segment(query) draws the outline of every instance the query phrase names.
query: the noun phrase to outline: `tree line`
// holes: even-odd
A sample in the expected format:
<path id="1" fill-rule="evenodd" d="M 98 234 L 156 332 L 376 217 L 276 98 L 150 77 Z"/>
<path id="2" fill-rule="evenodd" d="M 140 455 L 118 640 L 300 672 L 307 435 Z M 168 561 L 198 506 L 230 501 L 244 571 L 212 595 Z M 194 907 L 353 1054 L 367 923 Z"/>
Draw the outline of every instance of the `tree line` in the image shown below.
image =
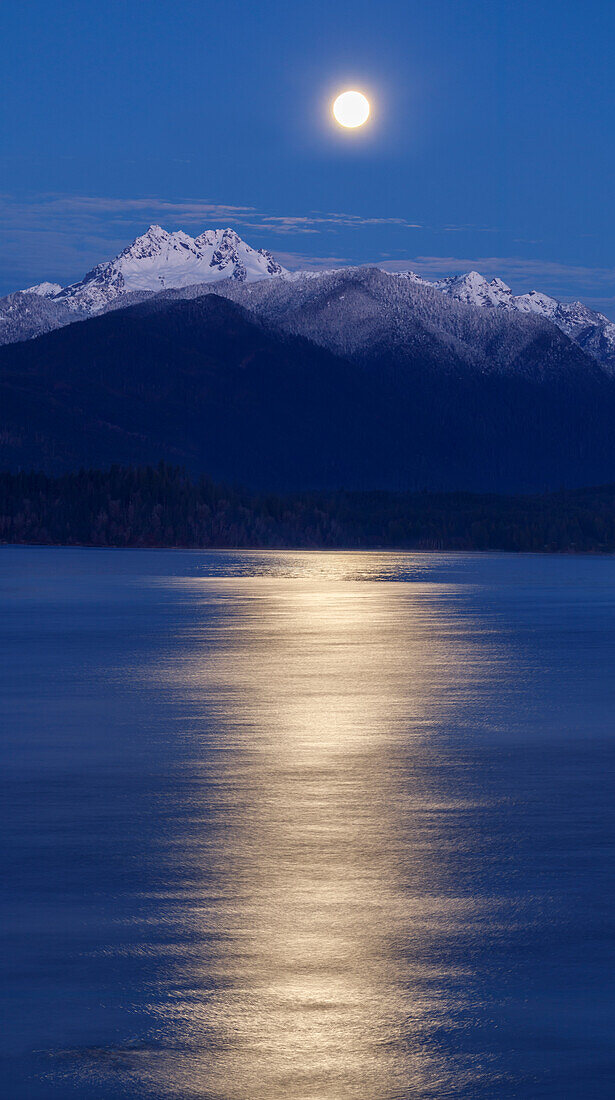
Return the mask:
<path id="1" fill-rule="evenodd" d="M 110 547 L 263 548 L 377 548 L 433 550 L 585 551 L 598 552 L 615 551 L 615 485 L 529 496 L 466 493 L 347 491 L 273 494 L 254 492 L 215 483 L 207 477 L 193 478 L 182 469 L 162 463 L 155 467 L 119 467 L 80 470 L 55 477 L 35 472 L 0 472 L 0 541 L 7 544 L 74 545 Z"/>

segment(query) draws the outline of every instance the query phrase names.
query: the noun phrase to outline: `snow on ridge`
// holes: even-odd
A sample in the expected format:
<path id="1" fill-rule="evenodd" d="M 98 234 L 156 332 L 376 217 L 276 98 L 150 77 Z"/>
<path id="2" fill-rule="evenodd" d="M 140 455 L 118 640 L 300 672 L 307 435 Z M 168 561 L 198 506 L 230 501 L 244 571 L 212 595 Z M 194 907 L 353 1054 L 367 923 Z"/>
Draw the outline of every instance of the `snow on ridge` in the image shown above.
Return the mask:
<path id="1" fill-rule="evenodd" d="M 577 301 L 568 304 L 537 290 L 516 296 L 504 281 L 497 277 L 489 281 L 478 272 L 474 271 L 437 280 L 429 280 L 414 271 L 393 273 L 393 277 L 403 277 L 424 285 L 430 286 L 459 301 L 483 308 L 497 308 L 526 313 L 531 313 L 544 317 L 553 323 L 579 344 L 604 362 L 615 363 L 615 323 L 610 321 L 606 316 Z"/>

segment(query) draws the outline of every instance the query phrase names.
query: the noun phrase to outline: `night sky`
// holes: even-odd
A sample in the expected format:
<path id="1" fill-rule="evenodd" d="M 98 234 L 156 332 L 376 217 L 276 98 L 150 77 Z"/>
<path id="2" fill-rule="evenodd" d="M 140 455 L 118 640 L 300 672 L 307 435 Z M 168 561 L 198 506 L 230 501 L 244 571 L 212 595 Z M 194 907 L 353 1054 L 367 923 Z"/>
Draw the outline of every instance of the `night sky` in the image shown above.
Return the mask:
<path id="1" fill-rule="evenodd" d="M 418 0 L 277 2 L 133 0 L 22 0 L 1 5 L 0 291 L 5 293 L 46 278 L 66 283 L 119 250 L 151 222 L 195 234 L 210 226 L 232 225 L 254 246 L 267 246 L 290 267 L 383 261 L 437 275 L 476 268 L 489 276 L 500 274 L 517 292 L 537 287 L 565 298 L 580 297 L 615 316 L 615 221 L 613 217 L 615 70 L 613 59 L 615 4 L 601 0 L 468 0 Z M 346 87 L 360 87 L 371 99 L 373 116 L 363 131 L 343 132 L 328 117 L 331 98 Z"/>

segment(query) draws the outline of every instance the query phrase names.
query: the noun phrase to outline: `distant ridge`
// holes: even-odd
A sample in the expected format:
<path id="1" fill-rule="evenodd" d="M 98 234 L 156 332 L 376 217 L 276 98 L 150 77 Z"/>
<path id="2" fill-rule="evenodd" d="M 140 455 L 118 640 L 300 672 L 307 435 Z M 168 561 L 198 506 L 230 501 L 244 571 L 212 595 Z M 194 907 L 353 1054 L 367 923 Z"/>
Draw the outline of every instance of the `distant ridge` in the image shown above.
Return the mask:
<path id="1" fill-rule="evenodd" d="M 459 301 L 484 308 L 493 308 L 540 315 L 556 325 L 582 347 L 615 370 L 615 324 L 605 316 L 579 301 L 564 303 L 553 297 L 538 291 L 515 295 L 510 287 L 498 277 L 489 281 L 476 271 L 432 281 L 412 271 L 398 273 L 400 277 L 430 286 Z"/>

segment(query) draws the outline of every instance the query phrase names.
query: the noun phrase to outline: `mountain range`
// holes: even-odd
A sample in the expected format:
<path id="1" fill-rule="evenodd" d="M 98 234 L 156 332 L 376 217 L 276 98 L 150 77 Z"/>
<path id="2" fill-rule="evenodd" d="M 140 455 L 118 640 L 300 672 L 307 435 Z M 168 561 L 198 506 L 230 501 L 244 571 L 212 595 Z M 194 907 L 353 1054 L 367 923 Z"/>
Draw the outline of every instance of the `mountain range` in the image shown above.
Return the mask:
<path id="1" fill-rule="evenodd" d="M 41 284 L 4 299 L 5 346 L 0 349 L 0 465 L 12 468 L 39 468 L 53 473 L 85 466 L 172 462 L 221 480 L 260 489 L 347 489 L 529 491 L 615 481 L 615 377 L 608 351 L 613 326 L 603 317 L 601 355 L 591 345 L 591 325 L 580 304 L 574 308 L 536 294 L 516 296 L 498 279 L 489 283 L 475 273 L 433 283 L 411 272 L 393 275 L 373 266 L 288 274 L 266 250 L 253 250 L 230 230 L 213 230 L 193 238 L 152 227 L 130 247 L 67 288 Z"/>
<path id="2" fill-rule="evenodd" d="M 131 304 L 151 294 L 192 286 L 225 283 L 230 278 L 239 283 L 250 283 L 275 276 L 284 276 L 292 281 L 297 275 L 288 273 L 268 250 L 251 248 L 230 228 L 207 230 L 194 238 L 181 231 L 170 233 L 155 224 L 112 259 L 98 264 L 79 281 L 65 287 L 45 281 L 0 299 L 0 344 L 16 342 L 118 306 Z M 408 281 L 433 288 L 453 299 L 475 307 L 536 314 L 549 320 L 604 365 L 615 371 L 615 323 L 578 300 L 569 304 L 539 291 L 516 295 L 499 277 L 489 281 L 476 271 L 432 281 L 411 270 L 389 275 L 392 280 Z"/>
<path id="3" fill-rule="evenodd" d="M 466 274 L 445 278 L 428 284 L 457 300 L 481 307 L 502 309 L 539 315 L 552 322 L 582 347 L 615 371 L 615 324 L 602 314 L 592 309 L 580 301 L 569 303 L 562 302 L 553 297 L 538 291 L 515 295 L 507 284 L 498 278 L 488 281 L 475 270 Z M 429 281 L 409 271 L 406 277 L 425 283 Z"/>

